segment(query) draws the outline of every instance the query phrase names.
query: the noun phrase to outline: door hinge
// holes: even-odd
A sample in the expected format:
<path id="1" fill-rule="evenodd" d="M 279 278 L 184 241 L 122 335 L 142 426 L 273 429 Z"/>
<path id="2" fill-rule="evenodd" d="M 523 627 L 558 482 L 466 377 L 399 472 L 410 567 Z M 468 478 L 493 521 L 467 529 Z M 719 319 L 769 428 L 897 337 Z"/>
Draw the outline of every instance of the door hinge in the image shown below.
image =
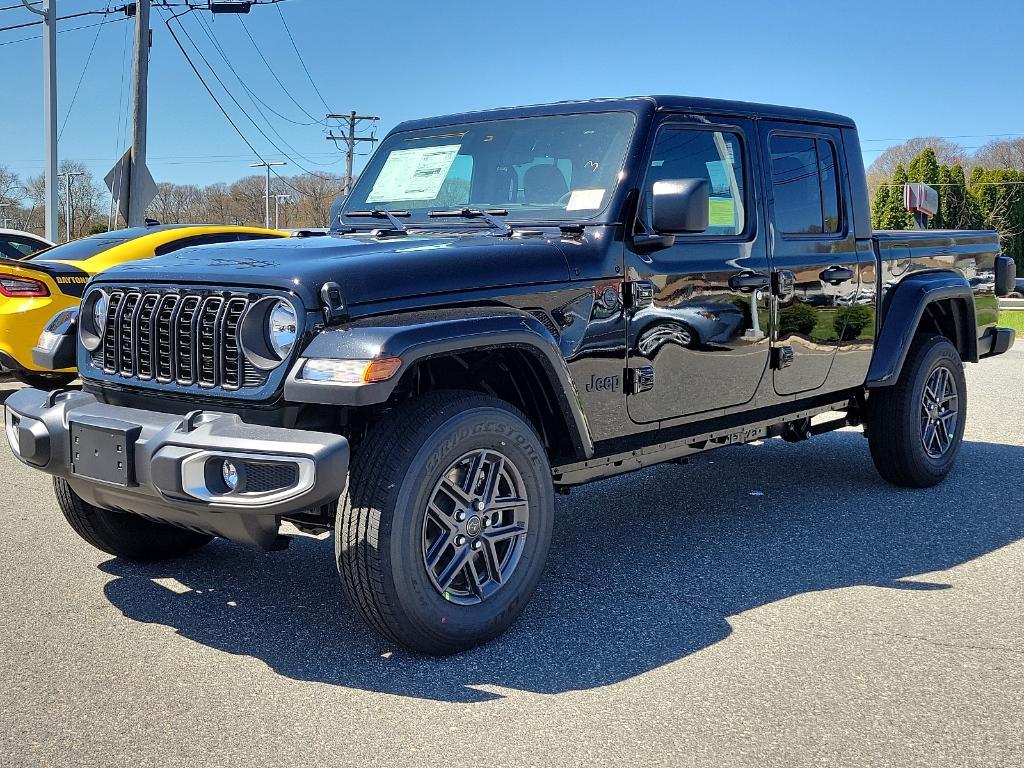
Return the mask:
<path id="1" fill-rule="evenodd" d="M 794 353 L 793 346 L 785 346 L 775 347 L 771 349 L 771 367 L 776 370 L 780 370 L 788 367 L 794 362 Z"/>
<path id="2" fill-rule="evenodd" d="M 639 309 L 653 305 L 655 291 L 655 286 L 650 281 L 633 281 L 625 284 L 630 308 Z"/>
<path id="3" fill-rule="evenodd" d="M 650 390 L 654 387 L 655 379 L 655 372 L 653 366 L 643 366 L 639 367 L 626 369 L 627 394 L 638 394 Z"/>
<path id="4" fill-rule="evenodd" d="M 786 297 L 792 294 L 795 289 L 795 276 L 793 272 L 786 270 L 780 270 L 772 273 L 772 294 L 779 297 Z"/>

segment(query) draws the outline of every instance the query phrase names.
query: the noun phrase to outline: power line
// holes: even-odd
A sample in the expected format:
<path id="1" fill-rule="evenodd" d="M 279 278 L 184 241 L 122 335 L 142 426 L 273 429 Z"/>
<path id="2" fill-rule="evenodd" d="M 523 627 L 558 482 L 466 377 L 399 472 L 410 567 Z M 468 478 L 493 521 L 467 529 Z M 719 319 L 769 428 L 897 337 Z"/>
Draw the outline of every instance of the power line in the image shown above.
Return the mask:
<path id="1" fill-rule="evenodd" d="M 303 107 L 295 98 L 292 94 L 290 89 L 281 81 L 272 65 L 268 61 L 264 55 L 259 45 L 255 40 L 249 31 L 241 15 L 237 16 L 239 23 L 253 46 L 257 54 L 262 61 L 273 78 L 292 102 L 307 116 L 313 120 L 307 125 L 320 124 L 325 125 L 326 121 L 315 116 Z"/>
<path id="2" fill-rule="evenodd" d="M 171 26 L 170 22 L 178 16 L 189 12 L 190 9 L 178 14 L 172 15 L 170 19 L 164 18 L 165 25 L 186 61 L 206 91 L 220 111 L 239 137 L 260 161 L 267 162 L 261 154 L 243 133 L 219 100 L 189 56 L 187 52 Z M 298 194 L 303 195 L 301 191 L 274 171 L 275 176 L 283 183 Z"/>
<path id="3" fill-rule="evenodd" d="M 128 17 L 120 18 L 106 19 L 102 21 L 70 28 L 57 30 L 57 34 L 63 34 L 67 32 L 73 32 L 98 27 L 110 22 L 125 21 Z M 25 37 L 0 42 L 0 47 L 18 43 L 41 39 L 43 37 L 42 33 Z"/>
<path id="4" fill-rule="evenodd" d="M 311 75 L 297 46 L 280 6 L 278 6 L 277 10 L 283 26 L 299 61 L 310 83 L 326 109 L 330 112 L 331 108 L 326 102 Z"/>
<path id="5" fill-rule="evenodd" d="M 199 16 L 200 26 L 229 69 L 249 96 L 255 110 L 284 146 L 306 162 L 315 165 L 327 165 L 331 163 L 321 163 L 304 155 L 292 146 L 261 110 L 259 104 L 267 106 L 252 90 L 245 82 L 233 65 L 213 32 L 209 27 L 205 19 Z M 189 39 L 209 68 L 209 64 L 190 36 Z M 182 25 L 179 20 L 179 27 Z M 185 35 L 189 36 L 186 30 Z M 274 110 L 268 107 L 272 112 Z"/>
<path id="6" fill-rule="evenodd" d="M 110 19 L 106 15 L 103 20 L 99 23 L 80 75 L 71 98 L 62 124 L 58 134 L 58 142 L 62 136 L 70 117 L 96 47 L 103 27 Z M 109 13 L 110 0 L 108 0 L 106 9 Z"/>
<path id="7" fill-rule="evenodd" d="M 174 36 L 170 21 L 177 21 L 180 30 L 186 37 L 224 92 L 265 140 L 280 154 L 284 156 L 306 173 L 315 176 L 319 175 L 305 167 L 290 156 L 270 138 L 249 114 L 219 76 L 217 72 L 211 65 L 184 26 L 179 17 L 189 12 L 188 10 L 172 16 L 170 20 L 166 20 L 165 24 L 170 32 Z M 179 42 L 179 48 L 184 49 Z M 282 139 L 282 143 L 287 144 Z"/>

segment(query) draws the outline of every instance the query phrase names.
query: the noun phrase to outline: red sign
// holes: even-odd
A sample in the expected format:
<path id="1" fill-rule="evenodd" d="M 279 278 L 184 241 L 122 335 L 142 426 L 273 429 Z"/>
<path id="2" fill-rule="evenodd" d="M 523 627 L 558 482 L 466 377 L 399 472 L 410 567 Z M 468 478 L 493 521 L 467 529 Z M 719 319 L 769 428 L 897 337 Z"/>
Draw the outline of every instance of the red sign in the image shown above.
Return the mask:
<path id="1" fill-rule="evenodd" d="M 904 199 L 907 210 L 911 212 L 919 212 L 932 217 L 938 212 L 939 204 L 939 196 L 937 190 L 924 183 L 906 183 L 904 189 Z"/>

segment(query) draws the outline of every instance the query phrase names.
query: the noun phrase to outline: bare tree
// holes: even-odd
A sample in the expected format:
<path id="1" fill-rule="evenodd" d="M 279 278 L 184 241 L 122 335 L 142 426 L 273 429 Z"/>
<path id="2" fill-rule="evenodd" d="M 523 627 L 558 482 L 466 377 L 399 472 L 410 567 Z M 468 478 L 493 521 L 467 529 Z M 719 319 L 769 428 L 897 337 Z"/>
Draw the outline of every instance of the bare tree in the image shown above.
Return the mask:
<path id="1" fill-rule="evenodd" d="M 969 157 L 963 147 L 956 143 L 939 137 L 918 137 L 912 138 L 901 144 L 890 146 L 870 164 L 867 170 L 867 177 L 870 195 L 872 200 L 879 186 L 891 179 L 898 164 L 907 167 L 912 160 L 927 148 L 934 149 L 938 163 L 953 166 L 959 164 L 967 168 Z"/>
<path id="2" fill-rule="evenodd" d="M 1011 169 L 1024 172 L 1024 136 L 1012 139 L 1000 139 L 991 141 L 978 149 L 974 156 L 974 163 L 986 169 Z"/>

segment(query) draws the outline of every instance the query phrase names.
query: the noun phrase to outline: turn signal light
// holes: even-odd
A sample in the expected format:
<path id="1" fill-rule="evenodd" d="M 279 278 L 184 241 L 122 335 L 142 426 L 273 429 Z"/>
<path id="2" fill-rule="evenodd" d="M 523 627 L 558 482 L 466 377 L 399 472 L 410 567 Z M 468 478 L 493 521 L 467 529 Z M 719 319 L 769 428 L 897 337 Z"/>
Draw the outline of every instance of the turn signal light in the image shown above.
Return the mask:
<path id="1" fill-rule="evenodd" d="M 8 297 L 44 297 L 49 295 L 49 291 L 46 285 L 41 281 L 21 276 L 6 274 L 0 274 L 0 295 Z"/>
<path id="2" fill-rule="evenodd" d="M 337 383 L 351 386 L 385 381 L 393 377 L 401 367 L 401 358 L 389 357 L 370 360 L 310 359 L 305 362 L 299 377 L 306 380 Z"/>

